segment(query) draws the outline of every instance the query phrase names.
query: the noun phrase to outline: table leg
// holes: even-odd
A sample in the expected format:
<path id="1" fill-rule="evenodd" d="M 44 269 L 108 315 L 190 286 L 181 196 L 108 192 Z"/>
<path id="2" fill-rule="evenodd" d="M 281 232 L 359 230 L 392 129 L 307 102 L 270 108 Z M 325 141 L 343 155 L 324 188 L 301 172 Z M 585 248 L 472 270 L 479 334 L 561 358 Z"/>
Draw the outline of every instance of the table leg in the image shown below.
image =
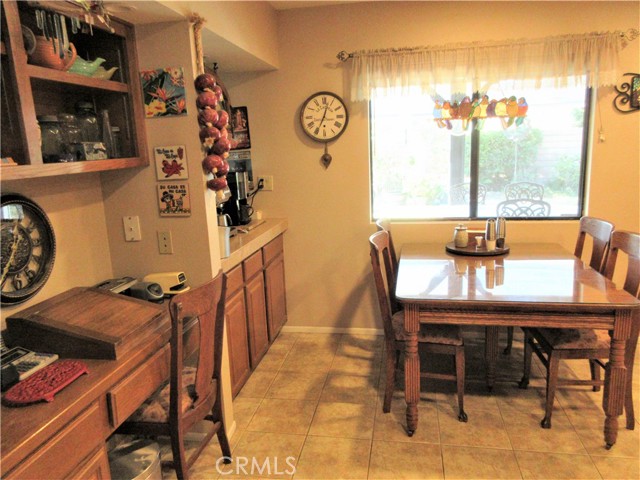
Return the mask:
<path id="1" fill-rule="evenodd" d="M 630 337 L 632 316 L 630 311 L 617 311 L 615 320 L 614 329 L 610 332 L 611 340 L 609 361 L 605 370 L 605 379 L 603 399 L 603 408 L 606 416 L 604 430 L 606 448 L 609 449 L 616 443 L 618 431 L 618 416 L 622 414 L 625 400 L 626 380 L 627 375 L 625 363 L 625 356 L 626 340 Z"/>
<path id="2" fill-rule="evenodd" d="M 412 437 L 418 426 L 418 405 L 420 393 L 420 361 L 418 351 L 419 313 L 419 306 L 407 304 L 404 309 L 405 349 L 405 358 L 404 362 L 405 376 L 405 400 L 407 405 L 406 414 L 408 436 Z"/>
<path id="3" fill-rule="evenodd" d="M 486 376 L 487 388 L 491 391 L 494 385 L 496 376 L 496 366 L 498 355 L 499 327 L 495 326 L 487 326 L 485 332 L 485 356 Z"/>

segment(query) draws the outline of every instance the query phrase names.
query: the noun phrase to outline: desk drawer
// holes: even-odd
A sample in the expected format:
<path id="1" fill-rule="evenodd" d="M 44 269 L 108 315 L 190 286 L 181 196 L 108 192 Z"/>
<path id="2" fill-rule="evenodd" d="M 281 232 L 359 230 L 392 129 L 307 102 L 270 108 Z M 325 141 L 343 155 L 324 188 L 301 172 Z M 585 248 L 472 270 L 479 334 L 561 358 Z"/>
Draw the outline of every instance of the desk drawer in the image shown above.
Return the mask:
<path id="1" fill-rule="evenodd" d="M 100 408 L 99 403 L 95 402 L 52 438 L 41 448 L 27 458 L 27 460 L 7 475 L 7 479 L 59 479 L 67 477 L 76 467 L 104 441 L 105 433 L 101 431 L 103 413 Z"/>
<path id="2" fill-rule="evenodd" d="M 245 283 L 262 270 L 263 265 L 262 252 L 263 251 L 259 250 L 243 261 L 244 277 Z"/>
<path id="3" fill-rule="evenodd" d="M 168 343 L 164 348 L 147 360 L 107 393 L 111 426 L 115 429 L 121 424 L 148 398 L 157 390 L 164 381 L 168 380 L 170 373 L 170 346 Z"/>

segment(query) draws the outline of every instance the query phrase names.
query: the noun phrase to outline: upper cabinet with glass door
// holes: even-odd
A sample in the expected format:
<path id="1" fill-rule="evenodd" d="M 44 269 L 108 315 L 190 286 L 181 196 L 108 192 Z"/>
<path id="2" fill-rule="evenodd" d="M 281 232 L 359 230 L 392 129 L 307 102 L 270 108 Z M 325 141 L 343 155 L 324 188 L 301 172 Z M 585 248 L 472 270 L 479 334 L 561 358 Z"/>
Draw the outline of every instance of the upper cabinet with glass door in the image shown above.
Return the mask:
<path id="1" fill-rule="evenodd" d="M 109 23 L 110 29 L 97 20 L 86 23 L 82 8 L 73 2 L 65 1 L 15 2 L 2 0 L 2 80 L 1 179 L 7 180 L 109 170 L 148 165 L 141 90 L 139 79 L 133 26 L 111 19 Z M 105 128 L 102 121 L 105 112 L 109 119 L 109 127 Z M 114 135 L 116 146 L 109 144 Z M 106 144 L 106 149 L 100 148 L 100 143 Z"/>

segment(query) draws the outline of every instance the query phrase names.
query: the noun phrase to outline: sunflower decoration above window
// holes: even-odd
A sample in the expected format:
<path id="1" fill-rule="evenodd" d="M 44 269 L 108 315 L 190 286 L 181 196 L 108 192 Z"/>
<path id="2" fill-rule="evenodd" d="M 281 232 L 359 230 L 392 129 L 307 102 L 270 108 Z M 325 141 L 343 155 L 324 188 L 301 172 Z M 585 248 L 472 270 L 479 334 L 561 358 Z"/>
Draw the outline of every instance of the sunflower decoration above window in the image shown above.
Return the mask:
<path id="1" fill-rule="evenodd" d="M 467 129 L 470 121 L 477 119 L 477 129 L 481 131 L 487 118 L 499 118 L 505 130 L 513 125 L 519 126 L 524 122 L 528 109 L 528 105 L 524 97 L 517 98 L 516 96 L 506 97 L 499 99 L 490 99 L 486 94 L 473 100 L 469 96 L 465 96 L 460 102 L 440 99 L 434 99 L 435 106 L 433 112 L 434 120 L 439 128 L 453 129 L 453 121 L 461 121 L 463 131 Z"/>

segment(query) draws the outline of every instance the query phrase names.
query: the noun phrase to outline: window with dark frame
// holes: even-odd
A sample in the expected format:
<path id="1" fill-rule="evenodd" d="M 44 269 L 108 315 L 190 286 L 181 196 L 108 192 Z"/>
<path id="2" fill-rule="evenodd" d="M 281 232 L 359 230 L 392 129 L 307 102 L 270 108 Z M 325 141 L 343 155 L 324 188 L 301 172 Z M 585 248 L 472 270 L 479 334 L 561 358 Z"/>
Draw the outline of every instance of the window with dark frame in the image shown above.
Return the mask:
<path id="1" fill-rule="evenodd" d="M 373 219 L 382 218 L 410 221 L 458 219 L 481 219 L 499 216 L 529 219 L 573 219 L 582 217 L 590 114 L 591 90 L 584 86 L 559 87 L 543 80 L 540 85 L 526 85 L 516 90 L 499 84 L 490 85 L 483 93 L 455 93 L 446 85 L 439 86 L 429 95 L 417 89 L 409 93 L 397 94 L 392 91 L 374 92 L 370 101 L 371 211 Z M 460 104 L 466 96 L 474 100 L 485 96 L 489 99 L 526 98 L 526 115 L 517 121 L 496 117 L 442 120 L 441 113 L 435 111 L 445 102 Z"/>

